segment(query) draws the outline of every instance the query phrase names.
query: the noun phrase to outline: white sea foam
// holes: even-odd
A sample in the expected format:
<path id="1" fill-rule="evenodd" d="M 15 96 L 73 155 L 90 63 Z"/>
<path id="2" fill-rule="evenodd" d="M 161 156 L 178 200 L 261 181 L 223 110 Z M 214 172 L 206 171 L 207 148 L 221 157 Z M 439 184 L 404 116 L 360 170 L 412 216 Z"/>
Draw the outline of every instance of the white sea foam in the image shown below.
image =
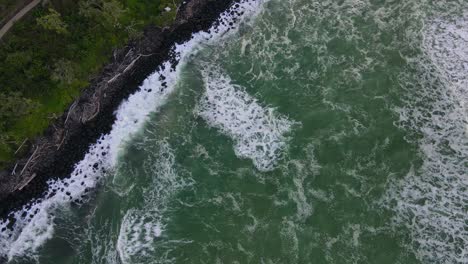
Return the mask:
<path id="1" fill-rule="evenodd" d="M 120 264 L 120 263 L 115 244 L 116 244 L 113 232 L 112 224 L 112 220 L 100 218 L 96 219 L 96 218 L 92 220 L 97 220 L 98 223 L 93 223 L 83 236 L 79 232 L 74 239 L 78 239 L 78 243 L 75 248 L 85 247 L 89 245 L 91 252 L 91 260 L 86 260 L 91 264 L 99 264 L 103 263 L 110 264 Z M 78 250 L 78 259 L 80 259 L 79 263 L 87 262 L 83 260 L 88 258 L 87 253 L 82 251 L 83 250 Z M 88 243 L 83 243 L 83 239 L 87 240 Z"/>
<path id="2" fill-rule="evenodd" d="M 411 170 L 403 180 L 393 182 L 389 192 L 385 199 L 385 204 L 396 211 L 397 215 L 394 220 L 396 226 L 404 225 L 409 229 L 416 255 L 421 261 L 429 263 L 468 263 L 468 224 L 467 220 L 468 206 L 468 136 L 466 128 L 468 123 L 468 14 L 451 20 L 437 18 L 426 24 L 422 45 L 425 54 L 419 66 L 421 70 L 420 87 L 414 86 L 410 90 L 411 95 L 407 100 L 408 106 L 399 110 L 402 126 L 418 132 L 423 137 L 417 140 L 424 161 L 420 168 Z"/>
<path id="3" fill-rule="evenodd" d="M 297 236 L 298 226 L 294 222 L 289 220 L 283 219 L 281 226 L 280 232 L 281 242 L 281 248 L 283 255 L 287 257 L 290 263 L 299 263 L 299 240 Z"/>
<path id="4" fill-rule="evenodd" d="M 231 137 L 235 143 L 234 149 L 237 156 L 243 158 L 248 158 L 252 160 L 257 169 L 261 171 L 268 171 L 273 169 L 281 155 L 282 151 L 286 148 L 288 139 L 286 135 L 295 123 L 284 116 L 277 113 L 274 108 L 262 106 L 257 100 L 248 94 L 242 86 L 234 84 L 230 77 L 223 73 L 218 68 L 208 67 L 201 71 L 206 89 L 206 92 L 202 97 L 196 110 L 197 114 L 203 118 L 208 124 L 220 130 L 225 134 Z"/>
<path id="5" fill-rule="evenodd" d="M 146 219 L 145 214 L 140 211 L 135 210 L 131 210 L 126 213 L 123 219 L 117 242 L 117 252 L 122 263 L 137 263 L 142 259 L 149 257 L 151 253 L 155 250 L 154 245 L 154 240 L 161 236 L 162 230 L 162 225 L 159 221 L 155 221 L 151 218 Z"/>
<path id="6" fill-rule="evenodd" d="M 90 149 L 83 160 L 77 164 L 70 178 L 62 180 L 50 181 L 47 195 L 42 199 L 14 214 L 15 223 L 11 229 L 5 228 L 10 224 L 9 220 L 0 222 L 0 254 L 10 260 L 17 256 L 34 257 L 38 248 L 46 241 L 53 236 L 54 228 L 54 213 L 58 207 L 67 207 L 71 201 L 85 202 L 87 192 L 98 184 L 101 178 L 105 175 L 104 170 L 109 171 L 116 165 L 120 151 L 125 147 L 125 141 L 140 130 L 150 113 L 156 111 L 165 103 L 168 97 L 174 89 L 181 69 L 190 56 L 202 49 L 204 45 L 214 44 L 225 38 L 238 29 L 240 23 L 247 18 L 252 17 L 259 12 L 263 1 L 243 0 L 238 6 L 231 9 L 221 15 L 219 24 L 208 31 L 194 34 L 188 42 L 175 46 L 174 50 L 179 63 L 173 70 L 167 61 L 160 69 L 148 77 L 140 87 L 139 91 L 130 96 L 126 101 L 122 103 L 116 113 L 116 121 L 110 133 L 101 137 Z M 232 15 L 231 11 L 240 11 Z M 165 76 L 165 80 L 163 82 L 161 76 Z"/>
<path id="7" fill-rule="evenodd" d="M 155 256 L 154 253 L 158 250 L 164 250 L 155 245 L 158 239 L 162 234 L 167 220 L 162 217 L 169 207 L 170 198 L 177 194 L 181 190 L 190 187 L 194 182 L 188 177 L 182 177 L 182 173 L 176 167 L 175 155 L 169 144 L 165 141 L 161 141 L 157 143 L 157 150 L 150 153 L 145 165 L 145 173 L 152 176 L 152 182 L 143 194 L 144 200 L 144 209 L 130 209 L 125 215 L 122 222 L 117 242 L 117 251 L 122 263 L 148 263 L 148 260 L 154 260 Z M 165 253 L 157 255 L 166 261 L 168 260 Z"/>

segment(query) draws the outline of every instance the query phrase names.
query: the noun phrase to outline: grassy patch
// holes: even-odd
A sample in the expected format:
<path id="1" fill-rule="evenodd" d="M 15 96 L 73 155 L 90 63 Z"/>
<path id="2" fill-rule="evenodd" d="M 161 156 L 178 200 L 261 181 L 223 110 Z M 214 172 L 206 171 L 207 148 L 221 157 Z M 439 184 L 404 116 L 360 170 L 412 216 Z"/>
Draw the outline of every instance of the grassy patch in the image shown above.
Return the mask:
<path id="1" fill-rule="evenodd" d="M 169 25 L 175 17 L 178 0 L 83 0 L 79 1 L 66 1 L 52 2 L 47 6 L 37 8 L 15 26 L 0 43 L 0 60 L 4 62 L 0 68 L 0 93 L 6 94 L 18 91 L 27 102 L 32 101 L 30 111 L 20 116 L 12 114 L 5 122 L 0 121 L 0 142 L 0 168 L 14 158 L 14 152 L 25 139 L 37 136 L 78 97 L 82 89 L 88 85 L 91 77 L 97 74 L 110 57 L 113 49 L 125 45 L 131 37 L 137 36 L 145 26 L 151 23 L 161 26 Z M 0 4 L 9 3 L 8 0 L 0 0 Z"/>

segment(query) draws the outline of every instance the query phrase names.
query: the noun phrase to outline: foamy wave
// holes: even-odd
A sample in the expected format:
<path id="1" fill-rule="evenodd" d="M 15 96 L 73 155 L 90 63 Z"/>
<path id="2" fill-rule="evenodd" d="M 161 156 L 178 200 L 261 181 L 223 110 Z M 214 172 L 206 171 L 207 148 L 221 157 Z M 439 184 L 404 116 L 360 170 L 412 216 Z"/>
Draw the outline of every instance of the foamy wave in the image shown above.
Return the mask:
<path id="1" fill-rule="evenodd" d="M 144 199 L 144 209 L 130 209 L 123 218 L 117 242 L 117 249 L 120 259 L 124 263 L 148 263 L 148 260 L 154 260 L 156 251 L 161 249 L 156 246 L 157 238 L 161 236 L 164 230 L 165 224 L 168 219 L 163 219 L 163 216 L 169 207 L 170 198 L 180 191 L 193 185 L 193 181 L 185 177 L 181 177 L 176 168 L 175 156 L 169 144 L 165 140 L 157 143 L 157 150 L 149 156 L 155 155 L 155 157 L 150 157 L 146 162 L 153 162 L 144 166 L 147 175 L 152 175 L 152 180 L 151 187 L 145 190 L 143 195 Z M 165 254 L 161 254 L 163 259 L 167 260 Z"/>
<path id="2" fill-rule="evenodd" d="M 425 53 L 421 65 L 421 88 L 412 87 L 407 103 L 408 107 L 399 110 L 402 126 L 418 132 L 423 138 L 418 140 L 424 161 L 420 169 L 414 169 L 402 180 L 394 183 L 385 200 L 386 205 L 397 212 L 395 225 L 404 225 L 411 231 L 412 244 L 419 259 L 429 263 L 468 263 L 468 224 L 467 220 L 468 204 L 468 168 L 467 164 L 468 150 L 468 137 L 467 130 L 468 110 L 467 106 L 468 92 L 468 14 L 463 17 L 450 21 L 435 19 L 428 24 L 424 31 L 423 49 Z"/>
<path id="3" fill-rule="evenodd" d="M 91 260 L 86 260 L 89 256 L 84 252 L 80 249 L 77 250 L 78 254 L 78 259 L 77 263 L 82 263 L 87 262 L 91 264 L 97 264 L 101 263 L 112 264 L 120 264 L 119 257 L 117 253 L 114 236 L 109 230 L 111 230 L 113 225 L 112 220 L 107 219 L 102 222 L 103 218 L 99 218 L 98 223 L 90 223 L 89 227 L 86 231 L 83 237 L 80 233 L 75 235 L 74 239 L 78 239 L 77 244 L 75 248 L 83 248 L 83 246 L 90 246 Z M 84 239 L 87 242 L 83 243 Z"/>
<path id="4" fill-rule="evenodd" d="M 174 51 L 179 62 L 175 68 L 171 67 L 169 62 L 164 63 L 159 70 L 148 77 L 140 87 L 139 91 L 130 96 L 119 108 L 116 113 L 116 120 L 110 133 L 101 137 L 90 149 L 83 160 L 76 165 L 71 177 L 67 179 L 49 182 L 49 188 L 45 197 L 31 205 L 25 206 L 22 210 L 13 213 L 14 223 L 6 220 L 0 222 L 0 255 L 10 260 L 17 256 L 34 257 L 38 248 L 46 241 L 53 236 L 54 228 L 54 213 L 58 207 L 67 207 L 71 202 L 82 203 L 88 199 L 86 194 L 97 185 L 102 177 L 115 166 L 120 152 L 125 146 L 126 140 L 139 131 L 151 112 L 157 111 L 165 102 L 174 89 L 182 67 L 192 54 L 196 53 L 205 45 L 209 45 L 224 39 L 237 30 L 240 23 L 246 19 L 258 13 L 263 1 L 244 0 L 221 15 L 219 24 L 206 32 L 195 33 L 188 42 L 175 46 Z"/>
<path id="5" fill-rule="evenodd" d="M 131 210 L 124 216 L 119 235 L 117 245 L 117 249 L 120 259 L 124 263 L 136 263 L 140 261 L 134 259 L 144 259 L 150 255 L 155 250 L 153 244 L 155 239 L 161 236 L 162 230 L 161 222 L 156 222 L 152 219 L 146 219 L 144 213 L 141 217 L 141 211 Z"/>
<path id="6" fill-rule="evenodd" d="M 225 134 L 231 137 L 235 142 L 234 150 L 238 157 L 247 158 L 251 159 L 256 167 L 262 171 L 268 171 L 274 169 L 277 161 L 281 156 L 281 152 L 286 148 L 288 139 L 285 135 L 295 123 L 277 113 L 275 109 L 261 106 L 256 99 L 247 94 L 244 88 L 233 83 L 228 75 L 221 73 L 219 69 L 211 68 L 206 68 L 202 73 L 206 89 L 206 91 L 199 103 L 197 110 L 197 114 L 204 118 L 208 124 L 219 129 Z"/>

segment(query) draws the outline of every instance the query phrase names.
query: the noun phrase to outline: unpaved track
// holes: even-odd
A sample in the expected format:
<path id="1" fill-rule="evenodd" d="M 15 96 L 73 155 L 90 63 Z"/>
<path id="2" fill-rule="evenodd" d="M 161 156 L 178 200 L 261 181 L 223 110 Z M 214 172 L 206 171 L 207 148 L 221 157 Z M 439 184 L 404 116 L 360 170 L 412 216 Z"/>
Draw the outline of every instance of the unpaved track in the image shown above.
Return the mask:
<path id="1" fill-rule="evenodd" d="M 8 32 L 15 23 L 15 22 L 19 20 L 25 15 L 42 1 L 43 0 L 33 0 L 33 1 L 23 8 L 12 18 L 0 29 L 0 39 Z"/>

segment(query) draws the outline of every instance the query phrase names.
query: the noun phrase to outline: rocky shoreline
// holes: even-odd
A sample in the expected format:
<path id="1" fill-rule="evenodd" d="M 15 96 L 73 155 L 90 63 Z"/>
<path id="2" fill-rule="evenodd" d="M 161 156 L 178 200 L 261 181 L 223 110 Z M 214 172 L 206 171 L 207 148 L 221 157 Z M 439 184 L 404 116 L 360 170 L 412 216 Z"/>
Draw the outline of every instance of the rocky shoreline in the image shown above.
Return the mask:
<path id="1" fill-rule="evenodd" d="M 65 178 L 69 177 L 76 163 L 83 159 L 89 148 L 93 144 L 104 134 L 109 133 L 115 121 L 114 113 L 122 102 L 131 94 L 137 91 L 142 82 L 164 62 L 169 60 L 174 66 L 177 62 L 171 52 L 174 44 L 188 41 L 193 33 L 203 30 L 208 30 L 217 20 L 220 14 L 229 8 L 236 0 L 187 0 L 179 8 L 176 19 L 172 25 L 163 29 L 153 26 L 148 26 L 140 39 L 130 42 L 125 48 L 115 51 L 110 63 L 104 67 L 99 76 L 92 80 L 91 85 L 83 91 L 81 96 L 71 105 L 65 113 L 49 126 L 43 136 L 37 138 L 29 148 L 28 154 L 14 163 L 6 170 L 0 172 L 0 219 L 7 219 L 10 213 L 20 209 L 34 200 L 42 197 L 47 189 L 47 181 L 51 179 Z"/>

